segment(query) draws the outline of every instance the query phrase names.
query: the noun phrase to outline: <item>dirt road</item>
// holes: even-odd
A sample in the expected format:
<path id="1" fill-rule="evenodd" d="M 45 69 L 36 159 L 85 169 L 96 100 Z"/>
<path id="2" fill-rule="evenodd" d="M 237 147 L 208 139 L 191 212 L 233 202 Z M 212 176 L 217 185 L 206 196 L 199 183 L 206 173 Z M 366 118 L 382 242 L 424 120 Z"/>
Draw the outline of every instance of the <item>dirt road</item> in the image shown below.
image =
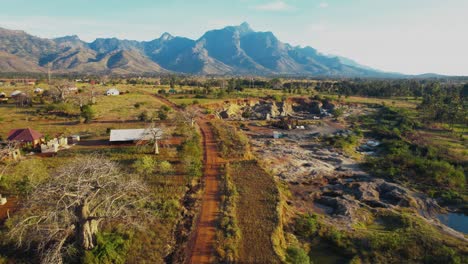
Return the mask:
<path id="1" fill-rule="evenodd" d="M 220 173 L 220 168 L 222 161 L 218 152 L 215 138 L 208 120 L 200 118 L 196 120 L 202 135 L 204 155 L 204 171 L 203 175 L 204 189 L 204 193 L 202 198 L 201 211 L 191 240 L 188 244 L 190 248 L 187 249 L 187 263 L 194 264 L 211 263 L 215 262 L 216 221 L 219 214 L 220 199 L 218 174 Z M 165 104 L 179 110 L 181 109 L 172 102 L 162 97 L 156 96 Z"/>
<path id="2" fill-rule="evenodd" d="M 194 243 L 191 252 L 189 263 L 197 264 L 200 263 L 214 263 L 216 232 L 216 221 L 218 217 L 220 201 L 219 188 L 219 181 L 218 176 L 221 164 L 218 153 L 215 139 L 213 134 L 212 129 L 206 120 L 198 120 L 198 124 L 202 133 L 204 150 L 204 177 L 205 191 L 202 200 L 202 205 L 197 228 L 195 231 Z"/>

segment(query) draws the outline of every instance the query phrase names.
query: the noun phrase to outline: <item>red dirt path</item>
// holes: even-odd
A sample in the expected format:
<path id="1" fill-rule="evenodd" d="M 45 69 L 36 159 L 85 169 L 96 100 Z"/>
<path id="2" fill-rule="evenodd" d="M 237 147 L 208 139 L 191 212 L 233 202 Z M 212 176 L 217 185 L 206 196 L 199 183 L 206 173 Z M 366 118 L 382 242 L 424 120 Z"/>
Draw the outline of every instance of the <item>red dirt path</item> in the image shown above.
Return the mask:
<path id="1" fill-rule="evenodd" d="M 194 231 L 194 235 L 189 243 L 187 262 L 191 264 L 214 263 L 215 261 L 216 222 L 219 212 L 220 200 L 218 175 L 220 172 L 220 168 L 222 161 L 218 152 L 214 135 L 208 119 L 199 118 L 197 122 L 202 134 L 204 157 L 204 174 L 203 178 L 204 186 L 204 193 L 202 199 L 201 211 Z M 156 96 L 161 101 L 167 105 L 175 109 L 181 110 L 178 106 L 164 97 Z"/>
<path id="2" fill-rule="evenodd" d="M 213 263 L 215 254 L 216 228 L 216 221 L 218 217 L 220 201 L 218 176 L 221 163 L 218 153 L 217 148 L 212 129 L 206 120 L 198 120 L 198 124 L 202 133 L 203 139 L 203 144 L 205 157 L 204 162 L 204 177 L 205 191 L 202 200 L 201 212 L 199 217 L 197 229 L 195 231 L 195 240 L 191 252 L 189 263 L 197 264 L 200 263 Z"/>

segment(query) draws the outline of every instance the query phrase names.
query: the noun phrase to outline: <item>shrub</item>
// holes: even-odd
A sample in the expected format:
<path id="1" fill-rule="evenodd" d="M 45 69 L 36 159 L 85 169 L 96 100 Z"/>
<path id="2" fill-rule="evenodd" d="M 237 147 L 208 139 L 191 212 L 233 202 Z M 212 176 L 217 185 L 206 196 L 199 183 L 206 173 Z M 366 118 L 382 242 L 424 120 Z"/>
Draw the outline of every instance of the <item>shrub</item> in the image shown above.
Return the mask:
<path id="1" fill-rule="evenodd" d="M 124 264 L 125 262 L 126 251 L 129 245 L 128 240 L 128 236 L 123 235 L 116 233 L 98 233 L 96 236 L 96 247 L 90 251 L 86 251 L 84 256 L 83 263 L 88 264 L 94 263 L 115 264 Z"/>
<path id="2" fill-rule="evenodd" d="M 306 238 L 310 238 L 316 233 L 318 226 L 317 220 L 317 216 L 316 215 L 306 214 L 307 215 L 302 215 L 296 218 L 295 221 L 294 226 L 294 230 L 295 234 L 301 237 Z"/>
<path id="3" fill-rule="evenodd" d="M 168 115 L 166 111 L 161 111 L 160 109 L 157 114 L 159 119 L 162 120 L 166 120 L 168 119 Z"/>
<path id="4" fill-rule="evenodd" d="M 169 174 L 173 172 L 173 168 L 170 162 L 166 161 L 160 161 L 158 165 L 158 171 L 163 174 Z"/>
<path id="5" fill-rule="evenodd" d="M 166 112 L 170 112 L 171 110 L 172 109 L 168 106 L 166 105 L 162 105 L 164 106 L 161 106 L 160 110 Z"/>
<path id="6" fill-rule="evenodd" d="M 288 247 L 286 251 L 286 261 L 287 263 L 296 264 L 309 264 L 310 262 L 310 258 L 302 248 L 294 247 Z"/>
<path id="7" fill-rule="evenodd" d="M 151 117 L 148 112 L 149 111 L 143 111 L 143 112 L 139 114 L 138 119 L 138 120 L 146 122 L 151 121 Z"/>
<path id="8" fill-rule="evenodd" d="M 139 158 L 134 162 L 133 166 L 137 173 L 145 175 L 149 175 L 153 173 L 155 169 L 157 164 L 155 160 L 150 156 L 144 156 Z"/>

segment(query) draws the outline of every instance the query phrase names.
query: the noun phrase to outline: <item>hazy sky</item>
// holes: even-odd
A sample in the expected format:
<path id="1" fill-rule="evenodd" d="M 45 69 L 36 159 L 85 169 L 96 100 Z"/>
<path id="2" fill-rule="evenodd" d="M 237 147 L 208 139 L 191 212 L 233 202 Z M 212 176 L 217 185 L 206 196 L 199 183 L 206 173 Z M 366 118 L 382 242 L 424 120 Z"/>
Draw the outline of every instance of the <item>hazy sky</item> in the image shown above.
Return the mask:
<path id="1" fill-rule="evenodd" d="M 458 75 L 468 75 L 468 0 L 189 0 L 18 0 L 0 0 L 0 27 L 25 30 L 29 33 L 42 37 L 54 37 L 75 34 L 84 40 L 91 41 L 98 37 L 115 37 L 128 39 L 147 40 L 157 38 L 164 32 L 197 39 L 207 30 L 248 22 L 256 31 L 272 31 L 283 41 L 294 45 L 311 46 L 324 53 L 333 54 L 349 57 L 361 63 L 381 70 L 415 74 L 432 72 L 436 73 Z"/>

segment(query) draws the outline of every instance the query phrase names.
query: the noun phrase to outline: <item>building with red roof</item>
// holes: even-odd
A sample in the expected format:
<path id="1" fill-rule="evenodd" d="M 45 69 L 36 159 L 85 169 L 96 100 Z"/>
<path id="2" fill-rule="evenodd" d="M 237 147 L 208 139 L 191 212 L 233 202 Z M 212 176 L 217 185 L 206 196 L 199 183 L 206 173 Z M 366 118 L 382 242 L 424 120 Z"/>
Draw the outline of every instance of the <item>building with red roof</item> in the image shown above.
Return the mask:
<path id="1" fill-rule="evenodd" d="M 33 147 L 39 146 L 42 142 L 43 136 L 42 134 L 34 130 L 29 128 L 24 128 L 26 129 L 14 129 L 9 132 L 7 137 L 8 141 L 14 141 L 22 143 L 31 143 Z"/>

